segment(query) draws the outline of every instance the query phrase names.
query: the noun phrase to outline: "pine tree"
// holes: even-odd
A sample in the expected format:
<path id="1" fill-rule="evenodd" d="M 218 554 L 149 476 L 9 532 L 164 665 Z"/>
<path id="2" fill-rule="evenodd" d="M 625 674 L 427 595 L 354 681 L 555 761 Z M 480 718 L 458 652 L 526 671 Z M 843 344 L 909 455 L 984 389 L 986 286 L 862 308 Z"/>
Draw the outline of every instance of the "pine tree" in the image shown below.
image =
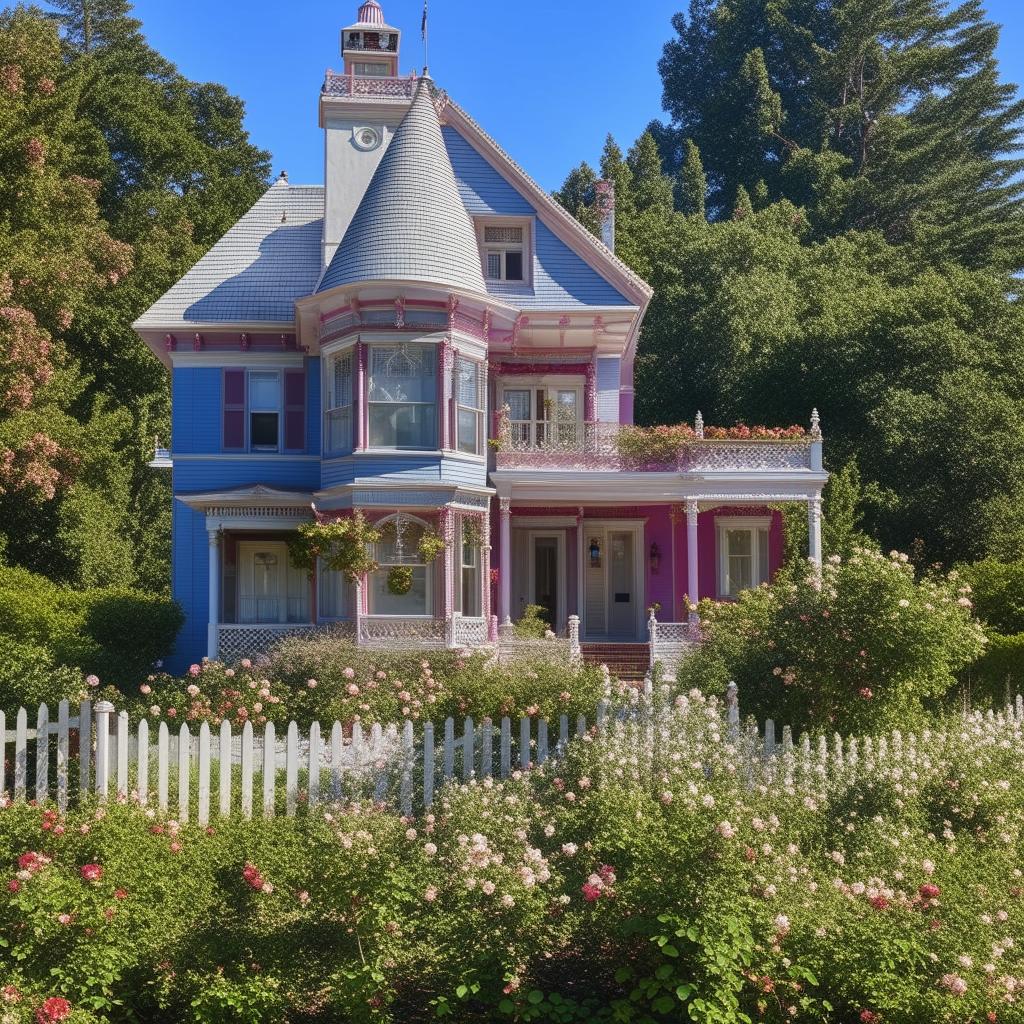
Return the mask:
<path id="1" fill-rule="evenodd" d="M 674 207 L 672 180 L 663 173 L 661 156 L 653 136 L 645 131 L 630 150 L 627 161 L 632 177 L 632 199 L 638 213 L 651 211 L 666 217 L 670 215 Z"/>
<path id="2" fill-rule="evenodd" d="M 684 143 L 684 157 L 677 175 L 675 194 L 676 207 L 685 215 L 706 219 L 706 201 L 708 184 L 699 149 L 691 139 L 686 139 Z"/>
<path id="3" fill-rule="evenodd" d="M 1000 30 L 985 18 L 981 0 L 966 0 L 949 8 L 940 0 L 691 0 L 689 14 L 673 18 L 676 35 L 666 46 L 659 65 L 672 126 L 658 126 L 657 137 L 673 172 L 682 158 L 682 140 L 691 139 L 700 148 L 710 185 L 709 206 L 714 216 L 728 216 L 739 183 L 750 192 L 763 179 L 770 199 L 786 198 L 805 206 L 818 238 L 853 229 L 880 229 L 891 242 L 914 244 L 923 257 L 1012 272 L 1024 267 L 1022 160 L 1018 159 L 1024 106 L 1014 86 L 1000 82 L 994 54 Z"/>
<path id="4" fill-rule="evenodd" d="M 126 0 L 50 0 L 50 7 L 57 9 L 50 15 L 61 27 L 67 45 L 78 52 L 90 54 L 96 47 L 122 41 L 128 36 L 137 35 L 142 24 L 129 16 L 133 6 Z"/>

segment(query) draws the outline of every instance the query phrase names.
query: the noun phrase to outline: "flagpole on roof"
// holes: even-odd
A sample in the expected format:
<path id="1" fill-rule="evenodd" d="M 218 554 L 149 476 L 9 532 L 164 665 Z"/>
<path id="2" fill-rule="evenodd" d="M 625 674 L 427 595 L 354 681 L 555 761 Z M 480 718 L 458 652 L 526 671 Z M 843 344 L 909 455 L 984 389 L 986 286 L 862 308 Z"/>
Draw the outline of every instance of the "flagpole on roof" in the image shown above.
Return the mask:
<path id="1" fill-rule="evenodd" d="M 427 74 L 429 66 L 429 45 L 428 22 L 428 0 L 424 0 L 423 13 L 421 27 L 421 32 L 424 49 L 424 74 Z"/>

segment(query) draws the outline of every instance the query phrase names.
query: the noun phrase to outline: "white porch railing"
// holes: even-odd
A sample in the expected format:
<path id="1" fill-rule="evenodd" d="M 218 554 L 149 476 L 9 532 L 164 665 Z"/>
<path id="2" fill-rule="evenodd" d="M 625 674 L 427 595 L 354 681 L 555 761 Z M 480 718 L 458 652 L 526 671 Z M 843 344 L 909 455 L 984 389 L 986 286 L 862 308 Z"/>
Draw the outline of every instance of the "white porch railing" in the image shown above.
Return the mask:
<path id="1" fill-rule="evenodd" d="M 361 615 L 358 619 L 357 641 L 360 645 L 379 646 L 407 649 L 431 649 L 447 647 L 448 630 L 446 619 L 437 618 Z"/>
<path id="2" fill-rule="evenodd" d="M 661 663 L 664 678 L 674 679 L 680 662 L 699 641 L 699 624 L 687 622 L 660 622 L 652 614 L 648 621 L 650 656 L 650 667 L 652 672 L 656 664 Z"/>
<path id="3" fill-rule="evenodd" d="M 348 75 L 327 71 L 322 91 L 324 95 L 351 98 L 365 98 L 379 100 L 404 100 L 413 98 L 418 80 L 415 76 L 401 78 L 387 77 L 363 77 Z"/>
<path id="4" fill-rule="evenodd" d="M 310 634 L 319 627 L 311 624 L 221 624 L 217 627 L 218 633 L 217 659 L 226 662 L 233 662 L 243 658 L 265 653 L 286 637 Z"/>
<path id="5" fill-rule="evenodd" d="M 488 625 L 484 617 L 464 617 L 459 613 L 455 613 L 452 620 L 451 645 L 457 648 L 474 648 L 483 646 L 488 643 Z"/>

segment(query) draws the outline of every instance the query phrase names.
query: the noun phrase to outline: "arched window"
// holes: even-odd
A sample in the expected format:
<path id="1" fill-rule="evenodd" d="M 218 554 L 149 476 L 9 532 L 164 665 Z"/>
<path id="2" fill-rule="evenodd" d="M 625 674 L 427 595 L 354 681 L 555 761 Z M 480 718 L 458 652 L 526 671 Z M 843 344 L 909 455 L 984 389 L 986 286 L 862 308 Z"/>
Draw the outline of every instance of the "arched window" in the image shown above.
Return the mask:
<path id="1" fill-rule="evenodd" d="M 424 564 L 419 552 L 419 543 L 428 524 L 406 513 L 398 513 L 375 524 L 382 534 L 382 540 L 375 546 L 374 557 L 381 567 L 369 577 L 369 613 L 375 615 L 428 616 L 433 614 L 434 568 L 432 564 Z M 412 571 L 412 584 L 407 593 L 395 592 L 391 570 L 396 567 L 405 567 Z"/>

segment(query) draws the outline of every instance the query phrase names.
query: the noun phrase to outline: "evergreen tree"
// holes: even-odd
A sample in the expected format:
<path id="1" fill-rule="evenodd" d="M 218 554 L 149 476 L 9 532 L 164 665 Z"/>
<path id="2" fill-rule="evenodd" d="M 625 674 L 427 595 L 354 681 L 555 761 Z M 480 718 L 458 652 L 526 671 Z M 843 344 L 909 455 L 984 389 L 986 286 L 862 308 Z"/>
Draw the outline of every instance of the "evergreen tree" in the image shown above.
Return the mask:
<path id="1" fill-rule="evenodd" d="M 675 191 L 675 205 L 685 215 L 695 216 L 706 219 L 707 180 L 699 149 L 692 140 L 686 139 L 684 143 L 684 156 L 678 172 Z"/>
<path id="2" fill-rule="evenodd" d="M 49 6 L 55 9 L 50 15 L 62 28 L 64 37 L 69 46 L 82 53 L 90 53 L 98 46 L 108 45 L 123 40 L 126 35 L 136 35 L 141 27 L 141 23 L 130 17 L 132 6 L 127 0 L 49 0 Z"/>
<path id="3" fill-rule="evenodd" d="M 985 18 L 981 0 L 965 0 L 949 9 L 943 0 L 691 0 L 689 13 L 674 16 L 675 38 L 666 44 L 660 66 L 671 126 L 658 125 L 655 134 L 672 170 L 681 162 L 683 141 L 690 138 L 700 149 L 709 178 L 711 211 L 728 217 L 739 184 L 752 193 L 763 179 L 768 199 L 788 198 L 805 208 L 817 238 L 851 229 L 880 229 L 891 242 L 910 242 L 931 261 L 953 259 L 966 265 L 1014 272 L 1024 267 L 1024 233 L 1021 228 L 1024 161 L 1018 159 L 1024 106 L 1014 86 L 1000 83 L 994 56 L 999 29 Z"/>

